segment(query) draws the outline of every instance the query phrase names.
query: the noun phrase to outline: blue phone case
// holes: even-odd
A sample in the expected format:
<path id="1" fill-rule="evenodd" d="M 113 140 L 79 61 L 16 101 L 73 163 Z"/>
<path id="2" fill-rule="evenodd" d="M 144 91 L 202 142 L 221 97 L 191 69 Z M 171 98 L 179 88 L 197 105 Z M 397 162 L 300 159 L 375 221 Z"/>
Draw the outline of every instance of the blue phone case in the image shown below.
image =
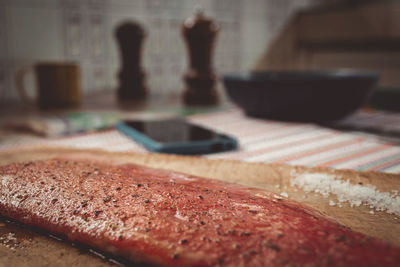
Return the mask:
<path id="1" fill-rule="evenodd" d="M 131 138 L 137 142 L 145 146 L 150 151 L 159 153 L 180 154 L 186 155 L 205 154 L 227 151 L 236 149 L 238 146 L 237 140 L 232 137 L 228 136 L 224 134 L 218 134 L 219 138 L 210 140 L 195 141 L 185 142 L 161 143 L 156 141 L 144 134 L 136 130 L 123 122 L 116 123 L 116 128 L 127 136 Z"/>

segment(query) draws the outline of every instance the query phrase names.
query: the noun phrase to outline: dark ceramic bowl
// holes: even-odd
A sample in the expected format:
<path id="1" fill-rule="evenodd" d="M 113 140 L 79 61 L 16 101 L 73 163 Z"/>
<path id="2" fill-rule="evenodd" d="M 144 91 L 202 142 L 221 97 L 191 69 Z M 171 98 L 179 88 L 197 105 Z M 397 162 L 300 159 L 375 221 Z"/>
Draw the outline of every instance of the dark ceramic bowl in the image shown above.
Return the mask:
<path id="1" fill-rule="evenodd" d="M 352 70 L 336 70 L 332 71 L 277 71 L 233 74 L 224 76 L 223 80 L 227 93 L 232 100 L 244 110 L 247 115 L 257 117 L 279 120 L 313 122 L 320 122 L 340 119 L 352 113 L 364 104 L 378 80 L 378 74 L 371 72 Z"/>

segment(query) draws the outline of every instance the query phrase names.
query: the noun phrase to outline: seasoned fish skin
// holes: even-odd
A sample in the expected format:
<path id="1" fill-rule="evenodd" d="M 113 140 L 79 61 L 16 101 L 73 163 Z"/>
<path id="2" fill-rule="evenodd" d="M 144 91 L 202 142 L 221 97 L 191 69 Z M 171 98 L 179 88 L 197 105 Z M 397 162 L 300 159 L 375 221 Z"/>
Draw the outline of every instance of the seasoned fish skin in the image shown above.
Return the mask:
<path id="1" fill-rule="evenodd" d="M 301 204 L 259 189 L 249 188 L 240 185 L 217 181 L 164 170 L 153 169 L 131 164 L 119 164 L 87 159 L 52 159 L 48 160 L 12 164 L 0 167 L 0 214 L 31 225 L 65 236 L 72 241 L 77 241 L 137 261 L 142 261 L 164 266 L 353 266 L 400 266 L 400 248 L 353 231 Z"/>

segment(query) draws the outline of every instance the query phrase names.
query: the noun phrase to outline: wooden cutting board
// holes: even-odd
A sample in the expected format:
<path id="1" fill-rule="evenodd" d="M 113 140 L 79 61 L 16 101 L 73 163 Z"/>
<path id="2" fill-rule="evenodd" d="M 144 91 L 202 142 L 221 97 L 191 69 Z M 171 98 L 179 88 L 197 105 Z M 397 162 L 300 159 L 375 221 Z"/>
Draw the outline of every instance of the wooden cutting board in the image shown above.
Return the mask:
<path id="1" fill-rule="evenodd" d="M 373 185 L 382 192 L 389 192 L 394 189 L 400 191 L 400 175 L 369 172 L 360 172 L 348 170 L 333 170 L 325 168 L 310 168 L 294 166 L 271 164 L 251 163 L 223 160 L 209 160 L 204 158 L 157 154 L 145 154 L 119 153 L 90 150 L 85 150 L 52 148 L 46 148 L 0 153 L 0 165 L 21 161 L 50 158 L 71 153 L 76 153 L 80 155 L 95 155 L 125 162 L 130 162 L 151 167 L 167 169 L 210 178 L 242 184 L 248 186 L 262 188 L 277 193 L 286 192 L 290 198 L 310 206 L 335 219 L 340 223 L 362 233 L 385 240 L 400 247 L 400 220 L 397 216 L 382 212 L 369 213 L 370 209 L 364 206 L 358 207 L 351 207 L 345 203 L 342 207 L 329 206 L 329 200 L 337 200 L 333 198 L 323 198 L 320 194 L 310 193 L 306 194 L 302 190 L 290 186 L 291 173 L 295 172 L 299 174 L 305 172 L 334 174 L 340 176 L 345 180 L 349 179 L 351 183 L 356 184 L 360 183 Z M 40 265 L 75 266 L 108 266 L 116 264 L 106 260 L 94 254 L 65 242 L 54 239 L 45 234 L 8 222 L 3 217 L 0 221 L 0 266 L 36 266 Z"/>

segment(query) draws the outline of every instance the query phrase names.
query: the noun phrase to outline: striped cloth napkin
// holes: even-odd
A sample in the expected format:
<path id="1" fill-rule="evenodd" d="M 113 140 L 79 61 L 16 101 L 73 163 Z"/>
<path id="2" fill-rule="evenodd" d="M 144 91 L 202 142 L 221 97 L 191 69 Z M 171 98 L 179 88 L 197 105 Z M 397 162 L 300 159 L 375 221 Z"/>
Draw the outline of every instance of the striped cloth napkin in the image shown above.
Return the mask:
<path id="1" fill-rule="evenodd" d="M 238 139 L 241 148 L 235 151 L 206 155 L 205 157 L 217 159 L 229 159 L 253 162 L 282 163 L 294 165 L 321 166 L 346 169 L 395 173 L 400 173 L 400 115 L 395 113 L 361 111 L 339 122 L 324 126 L 313 124 L 283 122 L 252 118 L 245 116 L 239 109 L 230 109 L 230 110 L 194 115 L 187 118 L 192 122 L 230 135 Z M 59 138 L 53 138 L 31 137 L 0 140 L 0 151 L 26 147 L 36 147 L 51 146 L 104 149 L 110 151 L 128 151 L 146 153 L 144 148 L 116 130 L 112 129 L 104 131 Z"/>
<path id="2" fill-rule="evenodd" d="M 369 170 L 396 173 L 400 173 L 400 114 L 377 112 L 358 112 L 345 120 L 333 124 L 329 127 L 312 124 L 282 122 L 258 119 L 247 117 L 238 110 L 233 110 L 216 114 L 197 115 L 190 117 L 193 122 L 230 134 L 238 139 L 240 143 L 240 149 L 236 151 L 216 154 L 207 157 L 241 160 L 251 162 L 284 163 L 294 165 L 317 166 L 361 170 Z M 377 131 L 383 126 L 384 132 L 391 134 L 380 135 L 368 133 Z M 358 131 L 368 129 L 367 133 Z"/>

